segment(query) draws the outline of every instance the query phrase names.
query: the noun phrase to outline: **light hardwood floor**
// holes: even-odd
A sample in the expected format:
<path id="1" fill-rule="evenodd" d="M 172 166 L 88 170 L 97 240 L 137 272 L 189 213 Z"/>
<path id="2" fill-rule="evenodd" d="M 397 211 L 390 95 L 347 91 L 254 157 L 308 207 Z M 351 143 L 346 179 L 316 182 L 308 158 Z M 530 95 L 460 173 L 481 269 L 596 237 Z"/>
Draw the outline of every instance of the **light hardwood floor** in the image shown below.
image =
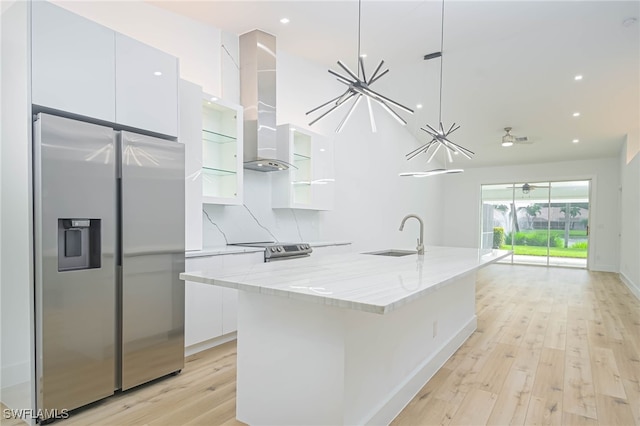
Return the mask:
<path id="1" fill-rule="evenodd" d="M 492 265 L 479 272 L 477 290 L 478 329 L 426 385 L 394 421 L 393 425 L 426 425 L 447 424 L 468 425 L 547 424 L 572 425 L 640 425 L 640 304 L 614 274 L 589 272 L 584 270 L 501 265 Z M 107 399 L 74 414 L 59 425 L 225 425 L 242 424 L 235 420 L 235 342 L 231 342 L 187 358 L 182 374 Z"/>

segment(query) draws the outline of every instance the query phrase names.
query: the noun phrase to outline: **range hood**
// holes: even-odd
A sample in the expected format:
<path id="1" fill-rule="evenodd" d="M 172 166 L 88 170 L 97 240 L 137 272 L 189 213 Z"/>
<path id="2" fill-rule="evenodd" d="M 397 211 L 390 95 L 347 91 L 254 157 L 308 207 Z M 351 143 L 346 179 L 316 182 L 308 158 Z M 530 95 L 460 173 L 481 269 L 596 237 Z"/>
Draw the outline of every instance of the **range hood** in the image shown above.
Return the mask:
<path id="1" fill-rule="evenodd" d="M 259 30 L 254 30 L 239 36 L 240 80 L 241 103 L 244 108 L 244 168 L 253 170 L 266 172 L 286 170 L 290 165 L 286 160 L 278 156 L 277 147 L 276 128 L 276 41 L 274 36 Z"/>

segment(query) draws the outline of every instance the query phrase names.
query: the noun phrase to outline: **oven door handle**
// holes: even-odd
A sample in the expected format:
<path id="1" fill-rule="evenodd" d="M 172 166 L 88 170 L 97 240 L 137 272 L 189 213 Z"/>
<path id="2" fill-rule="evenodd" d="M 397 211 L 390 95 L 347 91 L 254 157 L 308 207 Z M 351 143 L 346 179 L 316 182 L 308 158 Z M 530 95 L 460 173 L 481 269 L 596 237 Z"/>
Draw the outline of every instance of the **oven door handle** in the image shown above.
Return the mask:
<path id="1" fill-rule="evenodd" d="M 265 258 L 265 262 L 276 261 L 301 258 L 310 256 L 310 254 L 306 253 L 305 254 L 293 255 L 285 256 L 281 256 Z"/>

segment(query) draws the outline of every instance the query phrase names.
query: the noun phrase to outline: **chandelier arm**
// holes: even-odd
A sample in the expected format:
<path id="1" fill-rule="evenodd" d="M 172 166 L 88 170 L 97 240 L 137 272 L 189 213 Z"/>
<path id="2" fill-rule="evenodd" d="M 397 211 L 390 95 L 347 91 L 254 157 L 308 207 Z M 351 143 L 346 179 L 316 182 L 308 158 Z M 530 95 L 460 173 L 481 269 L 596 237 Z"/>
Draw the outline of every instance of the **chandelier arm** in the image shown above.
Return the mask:
<path id="1" fill-rule="evenodd" d="M 371 99 L 370 97 L 366 97 L 368 109 L 372 132 L 375 133 L 377 132 L 377 128 L 372 108 Z"/>
<path id="2" fill-rule="evenodd" d="M 452 124 L 448 130 L 445 134 L 447 135 L 453 132 L 452 131 L 452 130 L 456 125 L 455 121 L 453 124 L 452 122 Z M 459 126 L 458 127 L 459 129 Z"/>
<path id="3" fill-rule="evenodd" d="M 366 82 L 367 81 L 365 71 L 363 58 L 361 57 L 359 57 L 359 61 L 358 59 L 360 70 L 361 68 L 362 76 L 362 81 Z"/>
<path id="4" fill-rule="evenodd" d="M 428 124 L 425 125 L 431 130 L 433 136 L 435 136 L 440 135 L 438 131 Z"/>
<path id="5" fill-rule="evenodd" d="M 362 97 L 362 94 L 358 94 L 354 102 L 343 119 L 339 124 L 336 130 L 336 132 L 340 133 L 343 127 L 349 119 L 358 103 L 359 103 Z"/>
<path id="6" fill-rule="evenodd" d="M 439 125 L 440 132 L 443 136 L 445 134 L 444 131 L 443 124 L 440 120 Z"/>
<path id="7" fill-rule="evenodd" d="M 352 90 L 348 89 L 348 90 L 344 92 L 336 102 L 336 105 L 340 105 L 347 101 L 349 98 L 350 100 L 350 94 L 355 94 Z"/>
<path id="8" fill-rule="evenodd" d="M 430 145 L 429 147 L 416 153 L 411 156 L 407 158 L 408 161 L 414 158 L 420 154 L 428 152 L 428 151 L 431 147 Z"/>
<path id="9" fill-rule="evenodd" d="M 371 80 L 372 81 L 366 81 L 367 85 L 370 85 L 374 79 L 375 79 L 377 74 L 380 70 L 384 63 L 384 60 L 381 60 L 381 61 L 377 67 L 372 75 L 370 76 Z"/>
<path id="10" fill-rule="evenodd" d="M 404 125 L 408 124 L 407 123 L 403 118 L 392 109 L 382 100 L 376 98 L 374 97 L 370 97 L 379 104 L 400 123 Z"/>
<path id="11" fill-rule="evenodd" d="M 431 136 L 435 138 L 437 135 L 437 133 L 434 133 L 430 130 L 423 127 L 421 127 L 420 130 L 422 130 Z"/>
<path id="12" fill-rule="evenodd" d="M 346 84 L 350 85 L 354 83 L 356 81 L 352 81 L 348 79 L 340 74 L 330 69 L 329 68 L 328 72 L 333 75 L 337 77 L 338 79 Z"/>
<path id="13" fill-rule="evenodd" d="M 305 113 L 305 115 L 308 115 L 328 105 L 333 102 L 337 101 L 345 94 L 342 94 L 315 108 Z M 347 92 L 344 93 L 348 93 L 348 90 Z"/>
<path id="14" fill-rule="evenodd" d="M 378 98 L 383 101 L 385 101 L 401 109 L 406 112 L 411 113 L 415 112 L 413 110 L 380 94 L 374 91 L 369 88 L 365 88 L 363 87 L 362 89 L 365 93 L 366 94 L 370 96 L 374 99 Z"/>
<path id="15" fill-rule="evenodd" d="M 434 145 L 433 141 L 429 143 L 422 146 L 416 150 L 415 150 L 411 153 L 406 155 L 408 161 L 419 155 L 423 153 L 425 153 Z"/>
<path id="16" fill-rule="evenodd" d="M 462 151 L 468 153 L 466 154 L 474 155 L 476 154 L 472 151 L 464 147 L 449 140 L 445 138 L 443 139 L 447 141 L 447 142 L 457 147 Z"/>
<path id="17" fill-rule="evenodd" d="M 457 126 L 451 130 L 446 133 L 447 136 L 451 134 L 460 128 L 459 124 L 458 126 Z"/>
<path id="18" fill-rule="evenodd" d="M 438 151 L 442 145 L 440 142 L 439 144 L 437 144 L 436 148 L 432 153 L 430 157 L 428 158 L 427 163 L 429 163 L 433 158 Z"/>
<path id="19" fill-rule="evenodd" d="M 342 105 L 343 104 L 338 104 L 340 105 L 335 105 L 324 113 L 308 124 L 311 126 L 312 125 L 329 114 L 334 111 Z M 346 98 L 348 99 L 353 96 L 355 95 L 351 93 L 350 97 Z"/>
<path id="20" fill-rule="evenodd" d="M 471 159 L 471 155 L 475 154 L 474 153 L 459 145 L 454 143 L 447 139 L 443 140 L 447 142 L 446 143 L 451 145 L 450 149 L 451 149 L 455 150 L 459 152 L 469 159 Z M 448 147 L 450 146 L 446 145 L 444 145 Z"/>
<path id="21" fill-rule="evenodd" d="M 454 162 L 451 154 L 452 150 L 451 149 L 447 149 L 446 151 L 449 162 L 450 163 Z M 449 148 L 449 147 L 445 145 L 445 147 Z M 445 169 L 446 167 L 446 162 L 445 164 Z"/>
<path id="22" fill-rule="evenodd" d="M 374 78 L 373 78 L 366 84 L 370 85 L 372 84 L 383 76 L 389 72 L 389 69 L 387 69 L 380 74 Z"/>
<path id="23" fill-rule="evenodd" d="M 429 142 L 424 144 L 405 155 L 407 157 L 419 151 L 421 151 L 431 145 L 435 140 L 436 139 L 433 139 Z"/>
<path id="24" fill-rule="evenodd" d="M 360 80 L 358 76 L 349 69 L 342 61 L 338 60 L 337 63 L 340 67 L 344 70 L 356 81 Z"/>

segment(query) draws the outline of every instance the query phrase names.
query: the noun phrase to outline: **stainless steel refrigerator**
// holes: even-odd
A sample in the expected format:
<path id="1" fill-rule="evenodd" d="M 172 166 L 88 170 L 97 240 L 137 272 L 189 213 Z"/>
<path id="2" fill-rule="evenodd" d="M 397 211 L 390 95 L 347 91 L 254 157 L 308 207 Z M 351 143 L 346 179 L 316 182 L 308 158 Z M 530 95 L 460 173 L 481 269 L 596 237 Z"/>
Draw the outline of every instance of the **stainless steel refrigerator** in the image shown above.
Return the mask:
<path id="1" fill-rule="evenodd" d="M 178 276 L 184 269 L 184 144 L 42 113 L 34 120 L 34 201 L 37 407 L 46 414 L 53 410 L 74 409 L 113 394 L 118 389 L 125 390 L 182 369 L 184 364 L 184 287 Z"/>

